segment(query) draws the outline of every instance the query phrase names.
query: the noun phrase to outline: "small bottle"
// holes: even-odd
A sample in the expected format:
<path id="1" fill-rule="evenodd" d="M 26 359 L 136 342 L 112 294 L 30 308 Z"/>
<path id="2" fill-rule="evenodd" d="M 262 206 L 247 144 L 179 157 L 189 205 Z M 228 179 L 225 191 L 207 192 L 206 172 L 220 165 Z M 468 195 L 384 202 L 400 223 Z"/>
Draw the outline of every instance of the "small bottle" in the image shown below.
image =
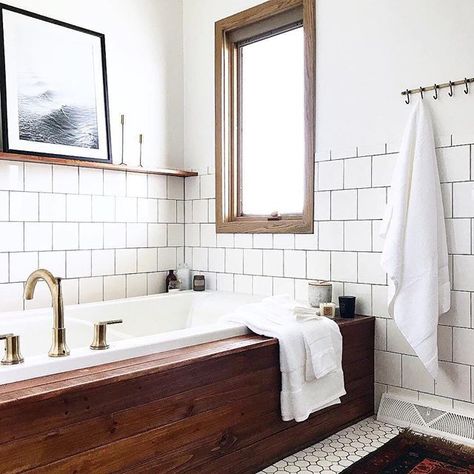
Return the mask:
<path id="1" fill-rule="evenodd" d="M 168 288 L 168 292 L 171 293 L 177 292 L 181 291 L 181 280 L 177 279 L 178 280 L 170 280 Z"/>
<path id="2" fill-rule="evenodd" d="M 169 270 L 169 272 L 166 278 L 166 292 L 169 292 L 170 282 L 176 282 L 177 280 L 177 278 L 175 274 L 174 275 L 174 270 Z"/>
<path id="3" fill-rule="evenodd" d="M 181 284 L 180 288 L 183 290 L 190 290 L 191 288 L 191 272 L 189 267 L 184 263 L 185 264 L 182 264 L 178 265 L 178 269 L 176 273 L 179 280 L 181 280 Z"/>
<path id="4" fill-rule="evenodd" d="M 193 278 L 193 290 L 196 291 L 204 291 L 205 289 L 205 276 L 203 275 L 195 275 Z"/>

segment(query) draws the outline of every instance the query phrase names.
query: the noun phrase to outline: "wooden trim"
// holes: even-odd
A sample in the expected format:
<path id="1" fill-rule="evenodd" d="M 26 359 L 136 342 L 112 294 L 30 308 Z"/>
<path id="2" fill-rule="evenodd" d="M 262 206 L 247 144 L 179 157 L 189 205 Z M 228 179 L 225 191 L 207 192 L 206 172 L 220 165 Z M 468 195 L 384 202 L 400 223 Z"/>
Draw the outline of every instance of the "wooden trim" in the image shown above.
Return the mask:
<path id="1" fill-rule="evenodd" d="M 87 161 L 75 159 L 51 157 L 45 156 L 25 154 L 19 154 L 0 152 L 0 161 L 14 161 L 47 164 L 78 167 L 83 168 L 89 168 L 128 172 L 179 177 L 187 177 L 198 176 L 198 172 L 177 169 L 157 168 L 151 169 L 140 167 L 133 167 L 126 165 L 120 165 L 111 163 Z"/>
<path id="2" fill-rule="evenodd" d="M 132 380 L 141 376 L 173 368 L 183 367 L 199 361 L 217 357 L 228 352 L 237 353 L 246 351 L 257 346 L 273 346 L 278 340 L 252 334 L 216 341 L 124 360 L 47 376 L 6 384 L 0 384 L 0 408 L 24 400 L 35 401 L 59 394 L 64 395 L 78 386 L 87 385 L 89 389 L 105 383 L 122 382 L 128 380 Z M 349 319 L 337 318 L 333 319 L 338 325 L 343 336 L 355 326 L 358 332 L 351 342 L 346 340 L 345 344 L 358 345 L 366 343 L 361 336 L 366 326 L 373 326 L 376 317 L 370 316 L 357 316 Z"/>
<path id="3" fill-rule="evenodd" d="M 216 179 L 216 232 L 223 233 L 313 233 L 314 193 L 315 111 L 315 0 L 272 0 L 216 22 L 215 27 L 215 157 Z M 237 90 L 237 48 L 230 38 L 232 32 L 299 7 L 303 8 L 304 47 L 305 67 L 305 180 L 304 207 L 302 215 L 292 216 L 284 216 L 278 220 L 269 220 L 267 216 L 241 216 L 238 196 L 240 183 L 238 168 L 238 159 L 237 138 L 239 131 L 237 116 L 238 103 Z"/>
<path id="4" fill-rule="evenodd" d="M 242 27 L 267 19 L 272 16 L 279 14 L 298 7 L 302 5 L 304 0 L 271 0 L 255 6 L 244 11 L 240 12 L 216 22 L 216 27 L 223 31 L 229 32 Z"/>
<path id="5" fill-rule="evenodd" d="M 306 155 L 305 168 L 305 196 L 303 216 L 303 224 L 313 232 L 314 194 L 314 168 L 315 150 L 316 90 L 316 28 L 315 5 L 314 0 L 303 0 L 303 19 L 305 50 L 305 77 L 304 81 L 305 85 L 305 150 Z"/>
<path id="6" fill-rule="evenodd" d="M 1 473 L 35 472 L 48 474 L 52 472 L 103 473 L 211 473 L 230 472 L 240 474 L 256 472 L 282 458 L 318 441 L 363 418 L 374 414 L 374 317 L 358 317 L 352 320 L 337 320 L 343 337 L 343 367 L 347 394 L 341 398 L 341 403 L 316 412 L 304 423 L 281 421 L 279 392 L 281 388 L 278 341 L 251 334 L 51 376 L 0 386 L 0 416 L 2 423 L 0 434 Z"/>
<path id="7" fill-rule="evenodd" d="M 274 15 L 244 27 L 239 28 L 229 32 L 229 38 L 231 42 L 242 44 L 242 43 L 247 44 L 273 35 L 288 29 L 288 28 L 293 29 L 296 24 L 302 24 L 303 16 L 303 10 L 300 4 L 298 7 L 282 12 L 278 12 L 278 15 Z"/>
<path id="8" fill-rule="evenodd" d="M 167 370 L 182 368 L 204 361 L 216 358 L 231 352 L 235 354 L 242 353 L 257 347 L 274 345 L 278 341 L 253 334 L 251 334 L 178 349 L 91 367 L 7 384 L 0 385 L 0 409 L 26 401 L 35 402 L 59 395 L 64 396 L 74 390 L 79 386 L 91 389 L 107 384 L 132 381 L 145 375 L 157 374 Z M 213 375 L 209 374 L 212 380 Z"/>

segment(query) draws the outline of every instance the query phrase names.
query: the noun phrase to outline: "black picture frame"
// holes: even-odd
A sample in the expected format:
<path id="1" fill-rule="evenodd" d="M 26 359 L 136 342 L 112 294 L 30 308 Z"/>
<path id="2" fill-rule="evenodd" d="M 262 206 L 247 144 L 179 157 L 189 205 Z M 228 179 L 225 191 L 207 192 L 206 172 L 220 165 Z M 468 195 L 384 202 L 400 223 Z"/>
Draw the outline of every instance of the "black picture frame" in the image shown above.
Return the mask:
<path id="1" fill-rule="evenodd" d="M 1 132 L 3 152 L 66 159 L 106 163 L 112 163 L 112 158 L 109 105 L 107 72 L 105 38 L 104 34 L 62 21 L 51 18 L 6 4 L 0 2 L 0 90 L 1 122 L 2 128 Z M 7 77 L 5 52 L 6 42 L 4 28 L 4 11 L 13 12 L 31 18 L 69 29 L 98 38 L 100 43 L 103 103 L 105 142 L 106 151 L 104 158 L 96 158 L 87 156 L 83 156 L 41 151 L 27 150 L 10 146 L 7 89 Z"/>

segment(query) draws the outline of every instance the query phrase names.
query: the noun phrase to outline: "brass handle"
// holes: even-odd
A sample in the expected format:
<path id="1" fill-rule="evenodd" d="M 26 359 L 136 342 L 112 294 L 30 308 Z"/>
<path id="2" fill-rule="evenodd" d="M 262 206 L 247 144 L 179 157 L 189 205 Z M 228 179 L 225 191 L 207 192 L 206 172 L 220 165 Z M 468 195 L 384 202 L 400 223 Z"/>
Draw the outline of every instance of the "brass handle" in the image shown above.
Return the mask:
<path id="1" fill-rule="evenodd" d="M 124 323 L 122 319 L 117 319 L 115 320 L 103 321 L 95 323 L 95 324 L 100 325 L 111 325 Z"/>
<path id="2" fill-rule="evenodd" d="M 90 344 L 90 349 L 95 350 L 104 350 L 110 347 L 107 343 L 107 326 L 110 325 L 123 323 L 123 319 L 118 319 L 116 320 L 102 321 L 94 323 L 94 336 L 91 346 Z"/>
<path id="3" fill-rule="evenodd" d="M 0 340 L 5 340 L 5 351 L 4 356 L 1 362 L 2 365 L 16 365 L 24 362 L 24 359 L 21 354 L 20 349 L 20 336 L 10 333 L 8 334 L 0 335 Z"/>

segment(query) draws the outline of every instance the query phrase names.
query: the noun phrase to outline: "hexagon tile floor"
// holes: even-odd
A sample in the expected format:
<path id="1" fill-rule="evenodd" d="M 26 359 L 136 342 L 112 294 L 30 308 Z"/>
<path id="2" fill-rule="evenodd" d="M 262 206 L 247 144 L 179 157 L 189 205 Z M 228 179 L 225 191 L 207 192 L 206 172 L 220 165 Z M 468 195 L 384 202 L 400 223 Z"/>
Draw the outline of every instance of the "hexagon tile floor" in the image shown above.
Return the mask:
<path id="1" fill-rule="evenodd" d="M 339 473 L 356 461 L 380 447 L 399 433 L 399 428 L 378 421 L 373 418 L 368 418 L 335 434 L 328 438 L 314 445 L 284 459 L 264 469 L 260 474 L 284 474 L 288 473 L 311 474 L 315 473 L 326 474 Z"/>

